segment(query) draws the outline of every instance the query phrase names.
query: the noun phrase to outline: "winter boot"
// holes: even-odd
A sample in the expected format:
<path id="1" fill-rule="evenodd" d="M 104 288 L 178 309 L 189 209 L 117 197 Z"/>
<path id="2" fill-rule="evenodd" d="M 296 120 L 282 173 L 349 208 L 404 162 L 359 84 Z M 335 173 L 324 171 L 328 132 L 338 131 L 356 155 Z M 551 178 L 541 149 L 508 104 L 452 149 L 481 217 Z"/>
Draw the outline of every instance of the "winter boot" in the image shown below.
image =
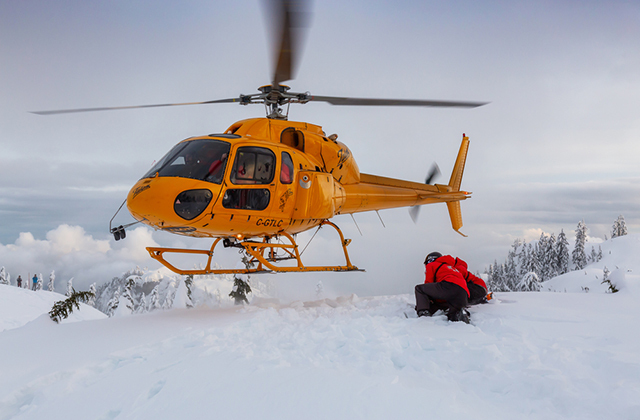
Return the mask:
<path id="1" fill-rule="evenodd" d="M 457 309 L 451 308 L 448 313 L 447 316 L 448 316 L 448 320 L 452 322 L 457 322 L 461 321 L 467 324 L 471 323 L 470 322 L 470 316 L 469 312 L 464 309 Z"/>
<path id="2" fill-rule="evenodd" d="M 416 310 L 418 317 L 428 316 L 428 317 L 432 316 L 432 313 L 428 310 Z"/>

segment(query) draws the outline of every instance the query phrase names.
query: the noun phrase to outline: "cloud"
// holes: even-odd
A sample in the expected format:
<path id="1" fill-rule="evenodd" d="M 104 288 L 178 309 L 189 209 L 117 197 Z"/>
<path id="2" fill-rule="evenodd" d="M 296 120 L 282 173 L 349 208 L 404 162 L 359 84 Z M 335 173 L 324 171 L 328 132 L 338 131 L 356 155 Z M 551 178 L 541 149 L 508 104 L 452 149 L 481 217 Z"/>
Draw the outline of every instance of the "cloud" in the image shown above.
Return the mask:
<path id="1" fill-rule="evenodd" d="M 0 245 L 0 265 L 4 266 L 15 280 L 19 274 L 25 279 L 34 274 L 43 274 L 46 279 L 49 273 L 54 269 L 59 283 L 55 289 L 62 292 L 64 282 L 73 276 L 76 289 L 86 290 L 91 283 L 95 282 L 99 284 L 121 274 L 129 269 L 149 264 L 150 258 L 144 247 L 158 245 L 153 239 L 151 230 L 145 227 L 139 227 L 128 232 L 126 243 L 96 239 L 86 233 L 82 227 L 64 224 L 46 233 L 46 239 L 36 239 L 31 232 L 22 232 L 14 244 Z"/>

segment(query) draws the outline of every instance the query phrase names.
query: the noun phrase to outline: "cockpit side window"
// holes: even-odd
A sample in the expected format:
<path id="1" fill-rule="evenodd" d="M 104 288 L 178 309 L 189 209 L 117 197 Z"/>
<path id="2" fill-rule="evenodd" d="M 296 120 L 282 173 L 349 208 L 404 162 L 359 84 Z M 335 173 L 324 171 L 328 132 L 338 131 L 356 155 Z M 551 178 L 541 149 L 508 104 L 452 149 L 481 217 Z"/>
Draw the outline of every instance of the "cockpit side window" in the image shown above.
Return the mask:
<path id="1" fill-rule="evenodd" d="M 237 152 L 231 174 L 230 179 L 233 184 L 268 184 L 273 181 L 275 169 L 275 154 L 270 150 L 265 148 L 255 147 L 240 147 Z"/>
<path id="2" fill-rule="evenodd" d="M 182 177 L 195 179 L 220 184 L 222 180 L 226 166 L 227 159 L 230 149 L 230 144 L 226 142 L 218 140 L 206 140 L 202 139 L 183 142 L 177 145 L 159 162 L 144 176 L 144 178 L 153 177 L 156 173 L 161 177 Z"/>
<path id="3" fill-rule="evenodd" d="M 282 160 L 280 176 L 280 182 L 283 184 L 291 184 L 293 179 L 293 164 L 291 156 L 286 151 L 281 153 Z"/>

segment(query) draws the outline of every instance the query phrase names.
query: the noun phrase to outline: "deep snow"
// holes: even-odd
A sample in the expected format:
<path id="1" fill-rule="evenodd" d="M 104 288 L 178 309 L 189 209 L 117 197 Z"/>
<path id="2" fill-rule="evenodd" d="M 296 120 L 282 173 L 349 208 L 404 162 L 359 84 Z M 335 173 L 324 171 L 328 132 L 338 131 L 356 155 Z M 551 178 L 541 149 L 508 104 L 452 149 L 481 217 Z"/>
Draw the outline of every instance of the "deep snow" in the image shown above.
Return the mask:
<path id="1" fill-rule="evenodd" d="M 83 306 L 70 322 L 57 325 L 44 315 L 51 307 L 50 291 L 33 292 L 0 285 L 0 414 L 0 419 L 214 419 L 355 419 L 427 418 L 432 419 L 640 419 L 640 340 L 636 324 L 640 314 L 637 302 L 640 291 L 639 236 L 631 235 L 602 243 L 604 259 L 584 269 L 546 282 L 543 293 L 499 293 L 492 303 L 470 308 L 473 325 L 446 322 L 446 317 L 412 318 L 413 295 L 358 297 L 354 295 L 306 302 L 254 298 L 251 305 L 243 307 L 226 306 L 164 311 L 106 319 L 91 308 Z M 611 295 L 600 282 L 606 264 L 622 290 Z"/>

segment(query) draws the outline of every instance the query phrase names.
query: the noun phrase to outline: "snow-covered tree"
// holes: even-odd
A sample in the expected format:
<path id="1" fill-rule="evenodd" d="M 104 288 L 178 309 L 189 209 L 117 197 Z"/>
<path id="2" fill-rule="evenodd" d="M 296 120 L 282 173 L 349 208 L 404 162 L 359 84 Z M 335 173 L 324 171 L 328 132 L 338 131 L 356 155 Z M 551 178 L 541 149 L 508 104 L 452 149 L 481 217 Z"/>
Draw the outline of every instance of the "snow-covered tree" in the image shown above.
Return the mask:
<path id="1" fill-rule="evenodd" d="M 603 269 L 603 279 L 601 283 L 602 284 L 607 284 L 608 286 L 607 292 L 614 293 L 618 292 L 619 291 L 616 286 L 611 281 L 609 277 L 610 273 L 609 269 L 605 266 Z"/>
<path id="2" fill-rule="evenodd" d="M 65 294 L 65 296 L 70 297 L 73 291 L 73 276 L 72 278 L 68 280 L 67 285 L 67 290 Z"/>
<path id="3" fill-rule="evenodd" d="M 121 310 L 118 312 L 123 312 L 127 315 L 134 313 L 135 309 L 135 301 L 133 295 L 133 288 L 135 284 L 134 276 L 130 276 L 126 284 L 123 292 L 120 298 L 118 306 Z M 124 305 L 124 307 L 121 306 Z"/>
<path id="4" fill-rule="evenodd" d="M 147 308 L 148 311 L 152 311 L 157 309 L 161 309 L 162 307 L 160 303 L 159 294 L 159 285 L 156 285 L 153 289 L 149 296 L 149 298 Z"/>
<path id="5" fill-rule="evenodd" d="M 565 234 L 562 228 L 555 245 L 555 253 L 557 272 L 558 275 L 564 274 L 569 272 L 569 244 Z"/>
<path id="6" fill-rule="evenodd" d="M 185 285 L 187 288 L 187 294 L 188 300 L 187 307 L 191 307 L 195 306 L 195 302 L 194 301 L 192 292 L 193 284 L 193 275 L 187 275 L 184 281 Z"/>
<path id="7" fill-rule="evenodd" d="M 521 248 L 518 254 L 518 279 L 522 278 L 529 270 L 527 268 L 527 262 L 530 258 L 528 252 L 528 244 L 523 240 L 521 244 Z"/>
<path id="8" fill-rule="evenodd" d="M 107 309 L 106 314 L 110 317 L 112 317 L 117 309 L 119 304 L 120 298 L 120 289 L 118 288 L 115 292 L 111 299 L 109 301 L 107 305 Z"/>
<path id="9" fill-rule="evenodd" d="M 612 228 L 611 237 L 612 239 L 616 237 L 624 236 L 628 233 L 625 221 L 623 215 L 620 215 L 614 223 Z"/>
<path id="10" fill-rule="evenodd" d="M 141 296 L 136 309 L 135 313 L 146 313 L 148 310 L 148 304 L 147 299 L 145 294 L 143 293 Z"/>
<path id="11" fill-rule="evenodd" d="M 516 260 L 517 256 L 517 250 L 519 245 L 519 241 L 517 239 L 512 246 L 512 249 L 509 251 L 504 269 L 505 283 L 511 287 L 511 285 L 515 284 L 517 280 L 517 264 Z"/>
<path id="12" fill-rule="evenodd" d="M 91 294 L 90 298 L 89 299 L 86 303 L 91 306 L 94 307 L 95 307 L 96 294 L 96 284 L 95 282 L 90 285 L 89 291 Z"/>
<path id="13" fill-rule="evenodd" d="M 557 263 L 556 264 L 557 259 L 555 253 L 556 249 L 556 238 L 554 233 L 548 236 L 545 242 L 545 247 L 543 256 L 542 273 L 541 280 L 545 281 L 557 276 L 558 272 Z"/>
<path id="14" fill-rule="evenodd" d="M 189 291 L 187 286 L 186 281 L 179 279 L 178 284 L 174 298 L 172 308 L 187 308 L 194 307 L 189 296 Z"/>
<path id="15" fill-rule="evenodd" d="M 517 286 L 516 291 L 540 291 L 541 287 L 540 280 L 538 276 L 535 272 L 529 272 L 522 278 Z"/>
<path id="16" fill-rule="evenodd" d="M 575 231 L 576 235 L 575 240 L 575 245 L 574 249 L 572 253 L 572 261 L 575 267 L 575 270 L 579 270 L 584 268 L 587 264 L 587 259 L 585 251 L 585 244 L 587 240 L 587 234 L 588 230 L 583 220 L 581 220 L 578 224 Z"/>
<path id="17" fill-rule="evenodd" d="M 235 305 L 239 305 L 245 303 L 249 304 L 247 297 L 247 293 L 251 293 L 251 288 L 249 284 L 249 275 L 243 274 L 234 274 L 234 285 L 232 290 L 228 296 L 233 297 Z M 238 267 L 251 268 L 251 264 L 247 256 L 248 255 L 243 255 L 241 263 L 238 263 Z"/>
<path id="18" fill-rule="evenodd" d="M 48 291 L 53 292 L 54 290 L 55 274 L 55 270 L 52 270 L 51 274 L 50 272 L 48 287 Z M 95 298 L 95 295 L 94 296 Z"/>
<path id="19" fill-rule="evenodd" d="M 0 267 L 0 284 L 9 285 L 9 281 L 7 279 L 7 274 L 4 266 Z"/>

